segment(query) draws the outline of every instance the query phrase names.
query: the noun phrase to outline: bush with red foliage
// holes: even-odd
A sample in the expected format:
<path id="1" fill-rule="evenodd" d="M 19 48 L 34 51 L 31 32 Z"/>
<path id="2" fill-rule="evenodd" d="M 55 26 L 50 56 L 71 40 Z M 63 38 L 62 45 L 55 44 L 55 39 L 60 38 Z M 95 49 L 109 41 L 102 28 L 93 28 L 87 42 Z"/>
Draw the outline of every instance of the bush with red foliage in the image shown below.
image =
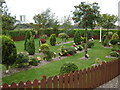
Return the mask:
<path id="1" fill-rule="evenodd" d="M 46 43 L 46 39 L 42 39 L 40 40 L 42 44 Z"/>

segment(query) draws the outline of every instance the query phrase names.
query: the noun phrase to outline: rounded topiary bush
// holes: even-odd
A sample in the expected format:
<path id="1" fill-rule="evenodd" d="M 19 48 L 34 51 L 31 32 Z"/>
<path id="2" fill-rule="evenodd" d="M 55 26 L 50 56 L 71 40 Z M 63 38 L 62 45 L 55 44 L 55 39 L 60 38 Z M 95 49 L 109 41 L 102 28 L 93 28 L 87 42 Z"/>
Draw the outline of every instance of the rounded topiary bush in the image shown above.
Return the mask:
<path id="1" fill-rule="evenodd" d="M 119 37 L 117 33 L 114 33 L 112 36 L 112 40 L 116 40 L 120 38 Z"/>
<path id="2" fill-rule="evenodd" d="M 7 70 L 9 69 L 9 66 L 13 65 L 15 63 L 17 56 L 17 50 L 14 42 L 10 37 L 3 35 L 1 36 L 0 37 L 0 38 L 2 41 L 1 47 L 0 48 L 2 48 L 2 64 L 4 64 L 5 65 Z"/>
<path id="3" fill-rule="evenodd" d="M 70 63 L 66 63 L 61 66 L 60 70 L 60 74 L 63 74 L 73 72 L 78 70 L 77 64 L 76 66 L 74 63 L 68 62 Z"/>
<path id="4" fill-rule="evenodd" d="M 58 37 L 62 39 L 62 41 L 65 40 L 65 41 L 68 40 L 69 36 L 65 33 L 60 33 L 59 32 Z"/>
<path id="5" fill-rule="evenodd" d="M 38 65 L 38 60 L 34 57 L 29 57 L 29 65 L 36 66 Z"/>
<path id="6" fill-rule="evenodd" d="M 56 42 L 56 35 L 54 34 L 53 33 L 50 37 L 50 44 L 53 46 L 55 46 Z"/>

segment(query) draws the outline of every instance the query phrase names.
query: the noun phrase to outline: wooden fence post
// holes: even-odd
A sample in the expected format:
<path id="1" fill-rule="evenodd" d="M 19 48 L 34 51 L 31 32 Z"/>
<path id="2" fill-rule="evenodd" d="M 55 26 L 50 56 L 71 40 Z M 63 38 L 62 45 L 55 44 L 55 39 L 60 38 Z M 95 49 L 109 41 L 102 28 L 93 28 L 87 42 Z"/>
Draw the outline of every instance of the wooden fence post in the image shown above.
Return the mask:
<path id="1" fill-rule="evenodd" d="M 47 81 L 47 86 L 48 88 L 52 88 L 52 77 L 49 77 Z"/>
<path id="2" fill-rule="evenodd" d="M 79 73 L 80 72 L 76 71 L 74 73 L 74 85 L 73 83 L 74 87 L 74 88 L 78 88 L 78 87 L 79 83 L 78 85 L 79 81 L 78 83 L 79 77 L 78 78 L 79 74 Z"/>
<path id="3" fill-rule="evenodd" d="M 73 88 L 73 78 L 74 80 L 73 76 L 73 72 L 71 72 L 70 75 L 70 83 L 69 81 L 70 85 L 69 83 L 70 86 L 68 87 Z"/>
<path id="4" fill-rule="evenodd" d="M 58 88 L 58 78 L 59 77 L 55 76 L 53 78 L 53 86 L 54 88 Z"/>
<path id="5" fill-rule="evenodd" d="M 33 82 L 33 88 L 38 88 L 40 84 L 38 80 L 36 78 Z"/>
<path id="6" fill-rule="evenodd" d="M 59 75 L 59 88 L 63 88 L 63 82 L 64 84 L 63 79 L 63 75 Z"/>
<path id="7" fill-rule="evenodd" d="M 46 77 L 43 77 L 40 82 L 41 89 L 42 88 L 46 88 Z"/>

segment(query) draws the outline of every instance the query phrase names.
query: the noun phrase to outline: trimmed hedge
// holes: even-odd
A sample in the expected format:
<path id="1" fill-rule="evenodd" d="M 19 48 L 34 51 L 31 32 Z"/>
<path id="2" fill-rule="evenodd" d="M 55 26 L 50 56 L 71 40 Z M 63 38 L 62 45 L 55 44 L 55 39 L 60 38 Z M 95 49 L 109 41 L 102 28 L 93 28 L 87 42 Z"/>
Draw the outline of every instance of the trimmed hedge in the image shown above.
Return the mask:
<path id="1" fill-rule="evenodd" d="M 55 34 L 58 35 L 60 33 L 65 33 L 71 37 L 73 37 L 76 31 L 79 30 L 82 36 L 84 36 L 85 30 L 81 29 L 65 30 L 60 29 L 56 31 L 55 31 L 52 29 L 48 29 L 44 30 L 39 30 L 37 34 L 40 34 L 42 31 L 42 34 L 47 34 L 49 37 L 51 34 Z M 12 37 L 21 36 L 25 36 L 28 31 L 31 31 L 34 36 L 36 33 L 34 30 L 13 30 L 9 32 L 8 31 L 4 31 L 1 33 L 6 34 L 7 33 L 8 34 Z M 99 35 L 100 34 L 100 30 L 93 30 L 93 35 Z M 114 33 L 120 31 L 118 30 L 109 30 L 109 32 L 113 32 Z M 108 30 L 102 30 L 102 35 L 104 35 L 107 31 Z M 87 30 L 90 31 L 92 30 Z"/>

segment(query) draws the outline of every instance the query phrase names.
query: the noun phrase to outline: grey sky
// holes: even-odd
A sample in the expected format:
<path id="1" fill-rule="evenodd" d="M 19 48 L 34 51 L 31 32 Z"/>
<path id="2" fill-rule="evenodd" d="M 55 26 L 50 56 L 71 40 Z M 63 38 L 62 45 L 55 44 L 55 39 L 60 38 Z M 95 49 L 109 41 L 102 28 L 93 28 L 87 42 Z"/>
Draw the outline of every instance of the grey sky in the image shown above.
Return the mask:
<path id="1" fill-rule="evenodd" d="M 118 1 L 120 1 L 120 0 L 5 0 L 9 9 L 9 12 L 13 14 L 11 15 L 16 15 L 17 17 L 17 19 L 19 19 L 19 15 L 26 15 L 26 19 L 31 22 L 33 22 L 32 18 L 33 18 L 34 15 L 40 13 L 42 11 L 48 9 L 46 8 L 51 8 L 51 10 L 54 14 L 55 12 L 56 17 L 57 15 L 59 20 L 63 16 L 72 14 L 71 11 L 74 11 L 74 6 L 80 4 L 80 2 L 84 1 L 87 2 L 98 2 L 100 7 L 101 7 L 101 13 L 106 13 L 111 14 L 118 15 Z"/>

